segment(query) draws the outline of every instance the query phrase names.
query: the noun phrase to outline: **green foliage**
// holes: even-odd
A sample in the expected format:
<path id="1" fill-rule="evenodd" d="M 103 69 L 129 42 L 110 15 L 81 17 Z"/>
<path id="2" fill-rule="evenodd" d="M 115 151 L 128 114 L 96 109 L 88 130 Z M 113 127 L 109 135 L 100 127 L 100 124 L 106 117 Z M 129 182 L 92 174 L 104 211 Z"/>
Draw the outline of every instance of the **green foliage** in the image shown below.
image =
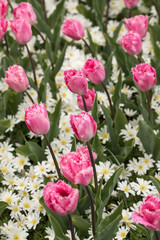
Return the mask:
<path id="1" fill-rule="evenodd" d="M 0 217 L 8 205 L 6 202 L 2 201 L 0 201 Z"/>

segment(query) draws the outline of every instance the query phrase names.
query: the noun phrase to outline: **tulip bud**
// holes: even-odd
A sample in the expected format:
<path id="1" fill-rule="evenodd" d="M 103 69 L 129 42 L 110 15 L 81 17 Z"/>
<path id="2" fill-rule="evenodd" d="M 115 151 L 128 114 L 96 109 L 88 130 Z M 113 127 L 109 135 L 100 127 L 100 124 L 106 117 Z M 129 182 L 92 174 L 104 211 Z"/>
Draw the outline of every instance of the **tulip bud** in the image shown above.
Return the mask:
<path id="1" fill-rule="evenodd" d="M 7 30 L 8 24 L 8 20 L 7 22 L 4 18 L 0 18 L 0 42 L 2 40 Z"/>
<path id="2" fill-rule="evenodd" d="M 42 135 L 46 134 L 49 130 L 50 126 L 50 124 L 48 116 L 47 111 L 44 104 L 42 103 L 38 104 L 40 105 L 35 104 L 25 109 L 25 122 L 28 128 L 34 133 L 38 135 Z"/>
<path id="3" fill-rule="evenodd" d="M 127 8 L 134 8 L 137 4 L 139 1 L 140 0 L 124 0 L 124 3 Z"/>
<path id="4" fill-rule="evenodd" d="M 120 43 L 125 50 L 131 55 L 139 54 L 141 52 L 142 48 L 142 44 L 141 37 L 138 33 L 134 32 L 130 32 L 126 34 L 120 39 Z"/>
<path id="5" fill-rule="evenodd" d="M 91 111 L 94 103 L 95 95 L 95 91 L 94 89 L 92 90 L 89 89 L 87 93 L 83 95 L 85 96 L 84 97 L 88 112 L 89 111 Z M 85 109 L 84 104 L 82 98 L 82 96 L 81 95 L 77 95 L 77 100 L 79 108 L 84 111 Z"/>
<path id="6" fill-rule="evenodd" d="M 95 84 L 98 84 L 102 82 L 103 80 L 104 82 L 105 76 L 105 71 L 103 65 L 96 59 L 88 59 L 85 64 L 83 70 L 83 71 L 85 75 L 89 80 Z"/>
<path id="7" fill-rule="evenodd" d="M 25 44 L 30 41 L 32 37 L 32 33 L 31 26 L 28 21 L 27 21 L 24 19 L 16 19 L 18 20 L 11 21 L 11 25 L 10 25 L 13 32 L 18 43 L 23 44 Z"/>
<path id="8" fill-rule="evenodd" d="M 71 115 L 70 118 L 70 122 L 72 129 L 74 132 L 77 138 L 81 141 L 89 141 L 96 133 L 97 129 L 97 125 L 96 123 L 90 114 L 86 112 L 81 112 L 80 114 L 76 115 Z"/>
<path id="9" fill-rule="evenodd" d="M 72 69 L 70 70 L 64 71 L 65 81 L 66 84 L 70 91 L 76 94 L 83 95 L 86 93 L 87 93 L 88 89 L 88 83 L 86 78 L 82 70 L 77 71 L 73 69 L 72 71 Z"/>
<path id="10" fill-rule="evenodd" d="M 84 28 L 80 22 L 74 19 L 67 19 L 64 23 L 62 27 L 62 33 L 67 36 L 73 39 L 74 40 L 79 40 L 83 38 L 85 33 L 84 32 Z"/>
<path id="11" fill-rule="evenodd" d="M 77 206 L 79 196 L 78 189 L 75 189 L 63 181 L 59 180 L 57 183 L 49 182 L 47 184 L 44 188 L 43 193 L 44 201 L 47 206 L 53 211 L 56 212 L 61 215 L 71 214 L 76 208 Z"/>
<path id="12" fill-rule="evenodd" d="M 13 11 L 14 19 L 24 19 L 30 23 L 30 24 L 34 24 L 37 20 L 36 14 L 35 13 L 33 9 L 31 4 L 26 2 L 21 2 Z"/>
<path id="13" fill-rule="evenodd" d="M 4 0 L 0 0 L 0 18 L 6 18 L 7 12 L 7 10 L 8 2 Z"/>
<path id="14" fill-rule="evenodd" d="M 130 18 L 126 19 L 128 18 L 125 18 L 125 24 L 126 24 L 125 26 L 128 31 L 136 32 L 142 37 L 140 38 L 144 38 L 147 32 L 148 26 L 148 16 L 140 15 Z"/>
<path id="15" fill-rule="evenodd" d="M 10 66 L 6 72 L 4 81 L 8 84 L 10 88 L 17 92 L 22 92 L 26 90 L 29 86 L 29 82 L 27 77 L 25 73 L 23 68 L 22 67 L 17 65 L 12 65 L 14 66 Z"/>
<path id="16" fill-rule="evenodd" d="M 133 79 L 137 84 L 140 90 L 144 91 L 148 91 L 149 90 L 155 85 L 156 81 L 156 72 L 155 70 L 150 64 L 146 63 L 142 63 L 136 66 L 137 67 L 132 68 Z"/>

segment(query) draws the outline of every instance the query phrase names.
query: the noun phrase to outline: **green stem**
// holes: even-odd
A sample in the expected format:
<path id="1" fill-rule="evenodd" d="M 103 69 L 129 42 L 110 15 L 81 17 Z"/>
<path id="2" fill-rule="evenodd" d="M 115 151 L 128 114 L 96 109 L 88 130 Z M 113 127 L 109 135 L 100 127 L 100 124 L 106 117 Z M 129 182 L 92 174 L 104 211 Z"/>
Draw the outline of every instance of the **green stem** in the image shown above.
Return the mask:
<path id="1" fill-rule="evenodd" d="M 33 104 L 35 104 L 34 100 L 33 99 L 29 93 L 28 94 L 27 90 L 25 90 L 26 95 L 27 95 Z"/>
<path id="2" fill-rule="evenodd" d="M 106 87 L 102 81 L 101 84 L 103 88 L 106 93 L 109 103 L 111 112 L 112 119 L 113 119 L 114 115 L 112 102 L 108 91 Z"/>
<path id="3" fill-rule="evenodd" d="M 148 118 L 150 123 L 152 124 L 152 120 L 151 109 L 151 102 L 150 95 L 149 91 L 146 91 L 147 102 L 148 108 Z"/>
<path id="4" fill-rule="evenodd" d="M 92 226 L 92 231 L 94 237 L 95 235 L 95 216 L 94 203 L 90 190 L 88 186 L 86 186 L 87 193 L 89 197 L 90 201 L 91 208 L 91 212 Z"/>
<path id="5" fill-rule="evenodd" d="M 128 10 L 128 18 L 131 18 L 132 15 L 132 11 L 130 7 Z"/>
<path id="6" fill-rule="evenodd" d="M 74 230 L 74 228 L 71 216 L 69 213 L 68 216 L 71 232 L 72 240 L 76 240 Z"/>
<path id="7" fill-rule="evenodd" d="M 158 15 L 159 21 L 159 25 L 160 23 L 160 12 L 158 8 L 157 4 L 155 0 L 151 0 L 152 4 L 154 5 Z"/>
<path id="8" fill-rule="evenodd" d="M 106 23 L 105 21 L 106 25 L 106 33 L 107 31 L 108 25 L 109 11 L 110 4 L 110 0 L 107 0 L 107 4 L 106 17 Z"/>
<path id="9" fill-rule="evenodd" d="M 43 36 L 40 31 L 39 31 L 35 25 L 32 25 L 35 30 L 40 36 L 42 39 L 45 45 L 45 40 Z"/>
<path id="10" fill-rule="evenodd" d="M 9 55 L 9 48 L 7 38 L 5 34 L 4 38 L 6 49 L 7 55 Z"/>
<path id="11" fill-rule="evenodd" d="M 84 95 L 82 95 L 82 98 L 84 106 L 85 111 L 88 112 L 87 106 L 85 100 Z"/>
<path id="12" fill-rule="evenodd" d="M 13 7 L 11 3 L 10 4 L 10 0 L 8 0 L 8 3 L 13 13 Z"/>
<path id="13" fill-rule="evenodd" d="M 58 164 L 57 160 L 51 146 L 49 141 L 46 135 L 44 135 L 45 140 L 49 149 L 54 162 L 58 175 L 59 179 L 62 179 L 60 170 Z"/>
<path id="14" fill-rule="evenodd" d="M 93 157 L 91 146 L 89 142 L 90 141 L 86 142 L 88 149 L 91 161 L 91 163 L 93 168 L 94 178 L 95 190 L 97 193 L 98 187 L 98 183 L 96 169 Z"/>
<path id="15" fill-rule="evenodd" d="M 82 38 L 83 41 L 91 53 L 93 58 L 95 58 L 95 55 L 93 51 L 84 38 Z"/>
<path id="16" fill-rule="evenodd" d="M 155 231 L 155 236 L 156 240 L 160 240 L 158 232 L 159 231 Z"/>
<path id="17" fill-rule="evenodd" d="M 144 63 L 144 60 L 142 58 L 140 54 L 137 55 L 137 56 L 139 63 Z"/>

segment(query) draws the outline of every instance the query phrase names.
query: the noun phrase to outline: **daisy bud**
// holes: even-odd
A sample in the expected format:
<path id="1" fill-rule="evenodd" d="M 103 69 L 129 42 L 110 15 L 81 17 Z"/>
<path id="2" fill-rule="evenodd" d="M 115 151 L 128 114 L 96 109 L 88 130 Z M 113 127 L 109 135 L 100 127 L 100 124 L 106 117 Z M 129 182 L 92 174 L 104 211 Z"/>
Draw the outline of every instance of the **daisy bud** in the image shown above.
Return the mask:
<path id="1" fill-rule="evenodd" d="M 8 2 L 4 0 L 0 0 L 0 18 L 6 18 L 7 12 L 7 10 Z"/>
<path id="2" fill-rule="evenodd" d="M 85 33 L 84 30 L 84 28 L 80 22 L 74 19 L 67 19 L 64 23 L 62 27 L 62 33 L 67 36 L 73 39 L 74 40 L 79 40 L 83 38 Z"/>
<path id="3" fill-rule="evenodd" d="M 137 84 L 140 90 L 144 91 L 148 91 L 149 90 L 155 85 L 156 81 L 156 72 L 155 70 L 150 64 L 146 63 L 142 63 L 136 66 L 137 67 L 132 68 L 133 79 Z"/>
<path id="4" fill-rule="evenodd" d="M 78 189 L 75 189 L 70 186 L 63 181 L 62 182 L 61 180 L 56 183 L 50 182 L 44 187 L 43 194 L 45 204 L 53 211 L 56 212 L 61 215 L 71 214 L 76 208 L 77 206 L 79 196 Z"/>
<path id="5" fill-rule="evenodd" d="M 2 40 L 7 30 L 8 24 L 8 20 L 7 22 L 4 18 L 0 18 L 0 42 Z"/>
<path id="6" fill-rule="evenodd" d="M 70 123 L 73 130 L 77 138 L 81 141 L 89 141 L 96 133 L 97 129 L 97 125 L 96 123 L 90 114 L 86 112 L 81 112 L 80 114 L 76 115 L 71 115 L 70 118 Z"/>
<path id="7" fill-rule="evenodd" d="M 103 80 L 104 82 L 105 76 L 105 71 L 103 65 L 96 59 L 88 59 L 85 64 L 83 70 L 83 71 L 85 75 L 89 80 L 95 84 L 98 84 L 102 82 Z"/>
<path id="8" fill-rule="evenodd" d="M 88 112 L 89 111 L 91 111 L 94 103 L 95 95 L 95 91 L 94 89 L 92 90 L 89 89 L 87 93 L 83 95 L 85 96 L 84 97 Z M 77 102 L 80 109 L 84 111 L 85 109 L 84 104 L 82 98 L 82 96 L 81 95 L 77 95 Z"/>
<path id="9" fill-rule="evenodd" d="M 140 53 L 142 49 L 142 44 L 141 37 L 138 33 L 134 32 L 130 32 L 126 34 L 120 39 L 120 43 L 123 48 L 131 55 L 135 55 Z"/>
<path id="10" fill-rule="evenodd" d="M 23 44 L 25 44 L 31 40 L 32 36 L 32 32 L 30 23 L 24 19 L 16 19 L 18 20 L 11 21 L 11 24 L 10 25 L 13 32 L 18 43 Z"/>
<path id="11" fill-rule="evenodd" d="M 142 37 L 140 38 L 144 38 L 146 35 L 148 27 L 148 16 L 140 15 L 130 18 L 126 19 L 128 18 L 125 18 L 125 24 L 126 24 L 125 26 L 128 31 L 136 32 Z"/>
<path id="12" fill-rule="evenodd" d="M 27 77 L 25 73 L 23 68 L 22 67 L 17 65 L 12 65 L 14 66 L 10 66 L 6 72 L 4 81 L 8 84 L 10 88 L 17 92 L 22 92 L 26 90 L 29 86 L 29 82 Z"/>
<path id="13" fill-rule="evenodd" d="M 88 83 L 86 78 L 82 70 L 77 71 L 73 69 L 72 71 L 72 69 L 70 70 L 64 71 L 64 76 L 65 82 L 70 91 L 76 94 L 83 95 L 86 93 L 87 93 L 88 89 Z"/>
<path id="14" fill-rule="evenodd" d="M 137 4 L 139 1 L 140 0 L 124 0 L 124 3 L 127 8 L 134 8 Z"/>
<path id="15" fill-rule="evenodd" d="M 46 134 L 49 130 L 50 126 L 50 124 L 48 116 L 47 111 L 44 104 L 42 103 L 38 104 L 40 105 L 35 104 L 25 109 L 25 122 L 28 128 L 34 133 L 38 135 L 42 135 Z"/>
<path id="16" fill-rule="evenodd" d="M 37 20 L 36 14 L 35 13 L 33 9 L 31 4 L 26 2 L 21 2 L 13 11 L 14 19 L 24 19 L 30 23 L 30 24 L 34 24 Z"/>

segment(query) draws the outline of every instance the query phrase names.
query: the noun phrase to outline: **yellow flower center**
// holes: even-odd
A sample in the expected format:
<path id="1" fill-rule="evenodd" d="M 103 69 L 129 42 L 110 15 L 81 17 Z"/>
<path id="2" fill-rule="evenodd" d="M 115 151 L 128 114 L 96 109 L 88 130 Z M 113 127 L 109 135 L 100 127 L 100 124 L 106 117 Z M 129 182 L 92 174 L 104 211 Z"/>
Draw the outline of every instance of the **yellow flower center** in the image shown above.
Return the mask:
<path id="1" fill-rule="evenodd" d="M 101 173 L 105 175 L 109 174 L 109 169 L 105 168 L 104 169 L 103 168 L 101 172 L 103 172 Z"/>
<path id="2" fill-rule="evenodd" d="M 144 191 L 146 190 L 146 186 L 145 185 L 141 185 L 140 188 L 143 192 Z"/>
<path id="3" fill-rule="evenodd" d="M 125 232 L 121 232 L 120 236 L 123 237 L 127 236 L 126 235 Z"/>
<path id="4" fill-rule="evenodd" d="M 15 236 L 14 234 L 14 240 L 20 240 L 20 236 L 16 234 Z"/>
<path id="5" fill-rule="evenodd" d="M 125 186 L 124 189 L 125 192 L 129 192 L 130 188 L 127 186 Z"/>
<path id="6" fill-rule="evenodd" d="M 6 201 L 9 205 L 12 201 L 12 198 L 11 197 L 7 197 L 5 200 L 5 203 Z"/>
<path id="7" fill-rule="evenodd" d="M 30 205 L 27 201 L 25 204 L 24 202 L 24 207 L 27 208 L 31 207 L 30 206 Z"/>

